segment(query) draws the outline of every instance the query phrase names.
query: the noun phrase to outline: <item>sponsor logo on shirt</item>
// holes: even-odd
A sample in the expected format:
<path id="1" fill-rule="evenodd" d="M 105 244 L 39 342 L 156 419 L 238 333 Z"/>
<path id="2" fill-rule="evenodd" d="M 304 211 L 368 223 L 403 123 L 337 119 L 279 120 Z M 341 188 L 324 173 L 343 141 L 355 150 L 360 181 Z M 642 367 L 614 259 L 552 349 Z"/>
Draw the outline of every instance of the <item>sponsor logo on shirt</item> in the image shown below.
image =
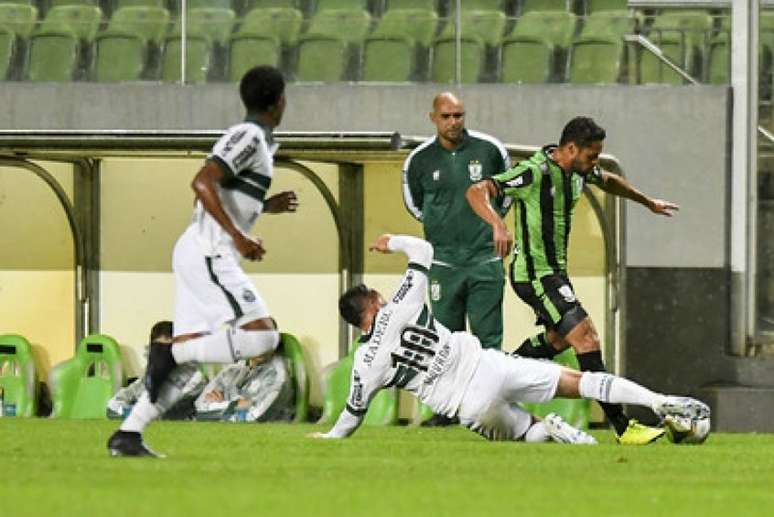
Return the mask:
<path id="1" fill-rule="evenodd" d="M 370 366 L 374 359 L 383 338 L 388 325 L 392 316 L 392 311 L 381 309 L 378 315 L 372 335 L 368 342 L 368 348 L 364 356 L 363 360 L 365 364 Z"/>
<path id="2" fill-rule="evenodd" d="M 224 147 L 223 152 L 225 154 L 229 153 L 233 148 L 233 146 L 241 140 L 246 134 L 246 130 L 241 130 L 234 133 L 229 139 Z"/>
<path id="3" fill-rule="evenodd" d="M 435 280 L 433 280 L 430 285 L 431 297 L 432 301 L 439 301 L 441 298 L 441 285 Z"/>
<path id="4" fill-rule="evenodd" d="M 565 284 L 559 287 L 558 291 L 563 298 L 567 303 L 572 303 L 576 301 L 576 298 L 570 286 Z"/>
<path id="5" fill-rule="evenodd" d="M 257 152 L 259 141 L 256 136 L 244 149 L 241 150 L 233 160 L 234 167 L 238 170 L 242 169 L 246 162 Z"/>
<path id="6" fill-rule="evenodd" d="M 355 369 L 353 372 L 353 385 L 352 406 L 357 408 L 362 407 L 363 403 L 363 385 L 361 381 L 361 377 Z"/>
<path id="7" fill-rule="evenodd" d="M 244 289 L 242 293 L 242 297 L 246 303 L 251 303 L 255 302 L 256 298 L 255 294 L 250 290 L 248 289 Z"/>
<path id="8" fill-rule="evenodd" d="M 435 382 L 448 368 L 447 362 L 451 354 L 451 346 L 447 343 L 442 346 L 442 347 L 436 354 L 425 375 L 423 383 L 427 386 L 434 384 Z"/>
<path id="9" fill-rule="evenodd" d="M 413 286 L 414 274 L 414 270 L 408 270 L 406 273 L 405 279 L 392 299 L 393 303 L 400 303 L 405 297 L 408 292 Z"/>
<path id="10" fill-rule="evenodd" d="M 476 160 L 470 160 L 468 167 L 470 180 L 473 182 L 479 182 L 482 178 L 483 166 L 480 161 Z"/>

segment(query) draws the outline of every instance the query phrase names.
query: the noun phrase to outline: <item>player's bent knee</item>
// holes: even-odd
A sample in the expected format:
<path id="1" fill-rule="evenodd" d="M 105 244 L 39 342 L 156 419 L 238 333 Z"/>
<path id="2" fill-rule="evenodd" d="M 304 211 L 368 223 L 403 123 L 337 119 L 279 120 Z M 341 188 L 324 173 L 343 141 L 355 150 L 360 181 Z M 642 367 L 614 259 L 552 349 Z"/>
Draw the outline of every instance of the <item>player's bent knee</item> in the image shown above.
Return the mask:
<path id="1" fill-rule="evenodd" d="M 580 398 L 580 385 L 582 376 L 582 372 L 563 367 L 562 370 L 557 388 L 556 397 L 571 398 Z"/>
<path id="2" fill-rule="evenodd" d="M 257 330 L 238 328 L 233 331 L 232 347 L 233 345 L 233 355 L 236 360 L 260 356 L 274 351 L 279 344 L 280 336 L 278 330 Z"/>

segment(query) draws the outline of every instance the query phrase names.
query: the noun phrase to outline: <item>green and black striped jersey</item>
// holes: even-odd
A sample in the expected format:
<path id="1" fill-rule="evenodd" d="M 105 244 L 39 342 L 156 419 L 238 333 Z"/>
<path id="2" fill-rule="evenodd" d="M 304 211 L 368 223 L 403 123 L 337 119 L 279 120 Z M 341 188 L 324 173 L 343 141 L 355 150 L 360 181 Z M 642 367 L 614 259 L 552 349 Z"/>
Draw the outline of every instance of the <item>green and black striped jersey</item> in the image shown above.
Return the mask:
<path id="1" fill-rule="evenodd" d="M 600 171 L 596 168 L 586 175 L 575 172 L 567 175 L 549 156 L 557 146 L 546 146 L 528 159 L 521 162 L 512 168 L 491 178 L 500 194 L 514 199 L 516 223 L 516 258 L 513 275 L 516 282 L 529 282 L 547 275 L 567 271 L 567 251 L 573 211 L 582 194 L 584 183 L 600 184 L 602 180 Z"/>

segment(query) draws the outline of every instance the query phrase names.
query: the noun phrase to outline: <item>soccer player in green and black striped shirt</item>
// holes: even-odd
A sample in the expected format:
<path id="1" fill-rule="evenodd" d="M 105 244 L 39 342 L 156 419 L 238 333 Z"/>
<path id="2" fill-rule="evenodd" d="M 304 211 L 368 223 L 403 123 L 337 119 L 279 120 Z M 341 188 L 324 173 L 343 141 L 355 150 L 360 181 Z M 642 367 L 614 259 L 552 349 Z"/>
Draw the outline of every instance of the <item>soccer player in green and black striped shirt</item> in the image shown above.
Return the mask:
<path id="1" fill-rule="evenodd" d="M 606 134 L 590 117 L 576 117 L 565 126 L 558 145 L 548 145 L 511 169 L 471 186 L 466 196 L 474 211 L 492 226 L 496 251 L 502 258 L 509 252 L 513 239 L 502 220 L 490 204 L 490 198 L 510 197 L 515 201 L 517 228 L 516 240 L 517 250 L 510 272 L 511 285 L 519 297 L 534 309 L 539 323 L 545 326 L 546 331 L 527 340 L 514 352 L 520 356 L 550 358 L 571 346 L 575 349 L 581 370 L 604 371 L 599 338 L 591 320 L 577 299 L 567 273 L 567 251 L 573 211 L 580 198 L 585 183 L 594 184 L 608 193 L 636 201 L 657 214 L 669 216 L 680 207 L 670 202 L 651 198 L 638 191 L 623 178 L 600 170 L 597 165 Z M 663 429 L 644 426 L 625 416 L 622 406 L 602 403 L 603 410 L 615 429 L 619 442 L 623 444 L 647 444 L 663 435 Z"/>

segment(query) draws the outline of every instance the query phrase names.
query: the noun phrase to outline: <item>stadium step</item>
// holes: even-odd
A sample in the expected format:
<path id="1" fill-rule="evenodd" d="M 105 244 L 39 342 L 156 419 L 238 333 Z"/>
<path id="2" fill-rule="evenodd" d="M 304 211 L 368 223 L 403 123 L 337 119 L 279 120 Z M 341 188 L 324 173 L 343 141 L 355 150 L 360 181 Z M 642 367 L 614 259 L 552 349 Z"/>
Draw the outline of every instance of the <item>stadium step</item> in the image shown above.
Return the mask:
<path id="1" fill-rule="evenodd" d="M 709 404 L 712 410 L 712 425 L 715 430 L 726 432 L 774 432 L 774 414 L 771 410 L 774 397 L 774 386 L 748 386 L 725 384 L 715 384 L 703 387 L 700 393 L 700 398 Z"/>

